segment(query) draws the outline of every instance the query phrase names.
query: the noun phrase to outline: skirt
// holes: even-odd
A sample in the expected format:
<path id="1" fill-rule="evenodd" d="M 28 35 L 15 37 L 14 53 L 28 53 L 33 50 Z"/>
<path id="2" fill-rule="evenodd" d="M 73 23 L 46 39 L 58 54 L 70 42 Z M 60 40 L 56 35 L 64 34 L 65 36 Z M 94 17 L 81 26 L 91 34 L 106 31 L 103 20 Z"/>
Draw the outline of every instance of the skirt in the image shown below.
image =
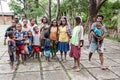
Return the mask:
<path id="1" fill-rule="evenodd" d="M 58 42 L 58 50 L 62 51 L 60 52 L 65 52 L 69 51 L 69 43 L 67 42 Z"/>
<path id="2" fill-rule="evenodd" d="M 57 48 L 58 44 L 55 40 L 51 40 L 52 47 L 51 45 L 50 48 L 50 52 L 56 54 L 58 50 L 58 46 Z"/>
<path id="3" fill-rule="evenodd" d="M 79 48 L 76 46 L 72 44 L 71 43 L 71 47 L 70 54 L 69 52 L 70 57 L 74 57 L 76 59 L 80 58 L 81 52 L 81 48 Z"/>

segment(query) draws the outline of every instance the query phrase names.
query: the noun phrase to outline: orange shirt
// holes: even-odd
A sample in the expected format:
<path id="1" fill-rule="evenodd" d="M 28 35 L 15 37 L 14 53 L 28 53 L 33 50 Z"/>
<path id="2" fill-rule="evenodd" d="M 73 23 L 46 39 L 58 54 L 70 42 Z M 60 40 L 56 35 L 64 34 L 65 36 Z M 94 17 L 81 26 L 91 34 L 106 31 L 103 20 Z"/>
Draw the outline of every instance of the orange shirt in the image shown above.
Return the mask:
<path id="1" fill-rule="evenodd" d="M 51 27 L 50 32 L 50 40 L 57 40 L 57 27 Z"/>

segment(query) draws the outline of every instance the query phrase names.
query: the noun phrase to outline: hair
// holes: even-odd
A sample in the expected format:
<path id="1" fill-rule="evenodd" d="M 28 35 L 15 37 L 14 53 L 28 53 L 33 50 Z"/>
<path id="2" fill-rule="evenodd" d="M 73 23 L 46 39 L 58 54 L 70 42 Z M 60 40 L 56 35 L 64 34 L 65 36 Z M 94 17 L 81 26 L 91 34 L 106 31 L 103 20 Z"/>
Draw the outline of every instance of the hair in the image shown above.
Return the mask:
<path id="1" fill-rule="evenodd" d="M 47 32 L 44 34 L 45 38 L 49 38 L 49 32 Z"/>
<path id="2" fill-rule="evenodd" d="M 97 14 L 96 19 L 99 17 L 102 17 L 100 18 L 104 19 L 104 16 L 102 15 L 98 15 Z"/>
<path id="3" fill-rule="evenodd" d="M 13 31 L 11 31 L 8 33 L 8 37 L 11 38 L 14 36 L 13 33 Z"/>
<path id="4" fill-rule="evenodd" d="M 16 26 L 19 25 L 22 27 L 22 24 L 18 23 L 17 24 Z"/>
<path id="5" fill-rule="evenodd" d="M 27 19 L 27 15 L 25 14 L 21 14 L 23 16 L 24 15 Z"/>
<path id="6" fill-rule="evenodd" d="M 34 32 L 37 27 L 38 29 L 38 26 L 36 26 L 33 28 Z"/>
<path id="7" fill-rule="evenodd" d="M 66 23 L 67 26 L 67 18 L 65 17 L 61 17 L 60 24 L 58 25 L 62 25 L 62 19 L 65 19 Z"/>
<path id="8" fill-rule="evenodd" d="M 75 17 L 76 25 L 79 25 L 81 22 L 81 18 L 79 17 Z"/>
<path id="9" fill-rule="evenodd" d="M 50 25 L 49 30 L 49 34 L 52 26 L 53 26 L 53 22 L 56 21 L 57 31 L 58 29 L 58 23 L 56 19 L 53 19 Z"/>
<path id="10" fill-rule="evenodd" d="M 41 20 L 42 24 L 43 22 L 43 18 L 45 18 L 46 19 L 46 23 L 48 23 L 48 18 L 45 16 L 43 16 Z"/>

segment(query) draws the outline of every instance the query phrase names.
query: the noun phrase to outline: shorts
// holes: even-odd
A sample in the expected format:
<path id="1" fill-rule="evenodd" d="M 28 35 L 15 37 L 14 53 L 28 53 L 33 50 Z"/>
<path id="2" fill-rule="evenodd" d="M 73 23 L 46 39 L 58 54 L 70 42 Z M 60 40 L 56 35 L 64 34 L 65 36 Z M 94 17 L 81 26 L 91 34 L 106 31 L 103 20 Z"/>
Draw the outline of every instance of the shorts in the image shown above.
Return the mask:
<path id="1" fill-rule="evenodd" d="M 71 43 L 70 55 L 69 53 L 70 57 L 74 57 L 75 59 L 79 59 L 81 54 L 81 48 L 79 48 L 76 46 L 72 44 Z"/>
<path id="2" fill-rule="evenodd" d="M 96 50 L 99 54 L 100 52 L 98 51 L 98 47 L 97 43 L 93 42 L 90 43 L 89 52 L 94 53 Z M 105 52 L 104 51 L 104 44 L 102 42 L 101 46 L 101 53 Z"/>
<path id="3" fill-rule="evenodd" d="M 13 62 L 14 60 L 14 54 L 13 52 L 10 56 L 10 61 Z"/>
<path id="4" fill-rule="evenodd" d="M 17 44 L 16 47 L 17 47 L 16 50 L 16 55 L 23 54 L 25 54 L 25 48 L 24 44 Z"/>
<path id="5" fill-rule="evenodd" d="M 50 55 L 50 50 L 46 51 L 44 51 L 44 55 L 47 57 L 51 56 Z"/>
<path id="6" fill-rule="evenodd" d="M 40 46 L 34 45 L 32 47 L 33 52 L 38 53 L 40 52 Z"/>

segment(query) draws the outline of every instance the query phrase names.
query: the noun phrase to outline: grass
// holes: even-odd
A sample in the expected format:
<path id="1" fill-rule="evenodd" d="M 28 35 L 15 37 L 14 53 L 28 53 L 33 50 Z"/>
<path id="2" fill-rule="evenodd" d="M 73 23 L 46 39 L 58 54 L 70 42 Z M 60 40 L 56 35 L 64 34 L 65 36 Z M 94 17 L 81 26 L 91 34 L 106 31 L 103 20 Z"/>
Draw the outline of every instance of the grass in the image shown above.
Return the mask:
<path id="1" fill-rule="evenodd" d="M 111 37 L 107 36 L 106 38 L 113 41 L 118 42 L 119 40 L 119 39 L 115 37 Z"/>

